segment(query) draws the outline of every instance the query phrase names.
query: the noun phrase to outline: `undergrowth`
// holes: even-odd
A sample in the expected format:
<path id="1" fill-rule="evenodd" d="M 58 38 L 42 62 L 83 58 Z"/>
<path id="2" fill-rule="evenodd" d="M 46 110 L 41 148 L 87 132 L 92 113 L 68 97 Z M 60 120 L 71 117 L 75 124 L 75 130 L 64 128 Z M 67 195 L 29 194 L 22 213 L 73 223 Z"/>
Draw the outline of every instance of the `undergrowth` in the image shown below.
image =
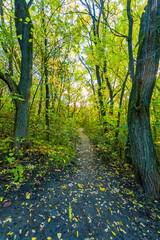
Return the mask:
<path id="1" fill-rule="evenodd" d="M 65 168 L 73 163 L 76 155 L 76 142 L 78 138 L 78 134 L 76 130 L 76 126 L 73 119 L 63 117 L 58 114 L 50 114 L 50 126 L 49 130 L 50 134 L 50 138 L 47 142 L 46 137 L 47 129 L 44 123 L 44 117 L 40 117 L 36 116 L 30 120 L 30 134 L 31 148 L 26 151 L 21 150 L 17 156 L 14 152 L 14 149 L 11 149 L 12 140 L 12 130 L 13 123 L 10 117 L 6 114 L 0 118 L 0 123 L 3 127 L 0 132 L 0 178 L 8 180 L 12 180 L 14 182 L 23 182 L 25 178 L 28 178 L 32 171 L 37 171 L 37 177 L 43 176 L 50 169 L 56 168 L 59 169 Z"/>

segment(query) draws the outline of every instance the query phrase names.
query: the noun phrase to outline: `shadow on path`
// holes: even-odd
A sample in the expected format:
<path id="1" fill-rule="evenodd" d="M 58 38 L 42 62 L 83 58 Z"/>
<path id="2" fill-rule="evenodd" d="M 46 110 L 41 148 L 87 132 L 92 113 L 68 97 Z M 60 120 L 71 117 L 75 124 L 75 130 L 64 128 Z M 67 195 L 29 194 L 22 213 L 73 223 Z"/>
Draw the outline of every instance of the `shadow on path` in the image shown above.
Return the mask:
<path id="1" fill-rule="evenodd" d="M 133 240 L 143 239 L 141 240 L 156 240 L 160 239 L 160 216 L 157 202 L 153 203 L 147 202 L 142 190 L 131 180 L 128 186 L 128 180 L 124 178 L 113 168 L 110 165 L 104 166 L 96 159 L 96 155 L 90 142 L 88 137 L 83 133 L 83 129 L 78 129 L 81 140 L 78 147 L 78 154 L 76 166 L 74 171 L 56 171 L 49 173 L 40 185 L 34 186 L 28 183 L 17 190 L 9 193 L 2 192 L 5 199 L 13 203 L 10 207 L 4 208 L 2 204 L 0 206 L 0 240 L 8 239 L 15 240 L 49 240 L 53 239 L 74 240 L 78 239 L 87 240 L 91 239 L 106 240 L 111 239 L 116 240 L 120 239 Z M 145 200 L 145 203 L 140 201 Z"/>

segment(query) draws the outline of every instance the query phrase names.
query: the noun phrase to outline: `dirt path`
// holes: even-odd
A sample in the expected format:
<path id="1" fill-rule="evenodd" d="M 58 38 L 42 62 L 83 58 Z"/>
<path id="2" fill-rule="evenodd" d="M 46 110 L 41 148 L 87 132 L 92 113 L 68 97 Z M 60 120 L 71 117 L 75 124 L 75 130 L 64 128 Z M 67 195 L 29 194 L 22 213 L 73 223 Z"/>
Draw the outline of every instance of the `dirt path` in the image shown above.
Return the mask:
<path id="1" fill-rule="evenodd" d="M 44 180 L 38 185 L 33 185 L 28 182 L 17 190 L 16 188 L 9 192 L 3 192 L 4 199 L 13 203 L 10 207 L 4 208 L 2 203 L 0 206 L 0 240 L 8 239 L 15 240 L 36 240 L 49 240 L 53 239 L 74 240 L 78 239 L 85 240 L 93 239 L 104 240 L 112 239 L 115 240 L 121 239 L 132 240 L 136 240 L 140 239 L 145 240 L 156 240 L 160 239 L 160 215 L 157 201 L 151 203 L 145 199 L 139 186 L 135 185 L 133 181 L 127 182 L 111 165 L 107 166 L 102 165 L 97 159 L 92 146 L 87 136 L 83 133 L 83 129 L 79 129 L 81 141 L 78 148 L 78 159 L 74 171 L 69 171 L 63 172 L 58 170 L 48 174 Z"/>

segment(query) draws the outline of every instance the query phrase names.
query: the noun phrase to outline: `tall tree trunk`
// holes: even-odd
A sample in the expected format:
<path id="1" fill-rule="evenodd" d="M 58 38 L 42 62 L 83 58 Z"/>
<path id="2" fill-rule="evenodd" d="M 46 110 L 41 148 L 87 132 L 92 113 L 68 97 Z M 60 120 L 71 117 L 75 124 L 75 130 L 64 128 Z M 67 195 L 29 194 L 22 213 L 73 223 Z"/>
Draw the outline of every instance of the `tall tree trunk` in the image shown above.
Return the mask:
<path id="1" fill-rule="evenodd" d="M 120 123 L 121 111 L 123 98 L 126 84 L 129 74 L 129 70 L 126 75 L 125 79 L 123 83 L 122 88 L 120 99 L 118 113 L 117 126 L 116 127 L 117 129 L 115 133 L 116 145 L 118 148 L 118 141 L 119 129 Z"/>
<path id="2" fill-rule="evenodd" d="M 153 197 L 160 197 L 160 177 L 158 169 L 157 159 L 152 138 L 150 123 L 150 113 L 149 115 L 150 103 L 152 94 L 156 79 L 156 75 L 158 70 L 159 58 L 159 51 L 160 43 L 159 45 L 160 27 L 160 0 L 149 0 L 145 12 L 142 16 L 141 20 L 140 31 L 139 35 L 140 37 L 137 59 L 136 71 L 134 83 L 132 87 L 129 103 L 128 114 L 128 120 L 129 138 L 131 149 L 131 153 L 132 161 L 136 174 L 137 179 L 141 182 L 146 192 Z"/>
<path id="3" fill-rule="evenodd" d="M 40 91 L 40 97 L 39 102 L 38 113 L 38 117 L 40 115 L 42 107 L 42 103 L 43 93 L 43 74 L 41 71 L 41 78 Z"/>
<path id="4" fill-rule="evenodd" d="M 110 101 L 110 114 L 113 114 L 113 107 L 114 103 L 113 100 L 114 96 L 113 98 L 113 92 L 112 87 L 109 81 L 108 77 L 104 76 L 105 78 L 107 86 L 109 91 Z M 106 74 L 107 70 L 106 66 L 107 67 L 106 59 L 104 62 L 104 66 L 103 71 L 104 75 Z"/>
<path id="5" fill-rule="evenodd" d="M 131 0 L 127 0 L 127 15 L 129 24 L 128 35 L 128 45 L 129 61 L 129 70 L 131 75 L 132 85 L 134 81 L 134 63 L 133 52 L 132 41 L 133 25 L 133 18 L 131 12 L 130 6 L 131 4 Z"/>
<path id="6" fill-rule="evenodd" d="M 49 97 L 50 99 L 49 93 L 48 76 L 48 58 L 47 54 L 48 56 L 47 45 L 48 45 L 47 32 L 45 21 L 45 15 L 44 0 L 42 0 L 42 12 L 43 16 L 42 21 L 42 27 L 43 25 L 45 39 L 44 40 L 44 51 L 45 49 L 44 58 L 44 70 L 45 86 L 46 93 L 45 104 L 45 108 L 46 112 L 45 112 L 46 128 L 46 139 L 49 140 Z"/>
<path id="7" fill-rule="evenodd" d="M 100 109 L 101 117 L 104 117 L 106 115 L 104 106 L 103 97 L 102 90 L 102 86 L 99 67 L 100 66 L 96 65 L 96 75 L 98 86 L 98 96 Z"/>
<path id="8" fill-rule="evenodd" d="M 28 143 L 29 139 L 29 109 L 30 91 L 32 83 L 32 63 L 33 49 L 33 45 L 32 41 L 33 39 L 32 30 L 33 26 L 30 18 L 28 6 L 25 0 L 15 0 L 15 22 L 16 26 L 17 36 L 21 35 L 22 36 L 22 40 L 18 38 L 21 50 L 21 75 L 20 79 L 19 88 L 22 100 L 18 100 L 16 106 L 15 123 L 14 134 L 15 142 L 15 146 L 18 150 L 20 147 L 20 143 L 22 138 L 25 138 Z"/>

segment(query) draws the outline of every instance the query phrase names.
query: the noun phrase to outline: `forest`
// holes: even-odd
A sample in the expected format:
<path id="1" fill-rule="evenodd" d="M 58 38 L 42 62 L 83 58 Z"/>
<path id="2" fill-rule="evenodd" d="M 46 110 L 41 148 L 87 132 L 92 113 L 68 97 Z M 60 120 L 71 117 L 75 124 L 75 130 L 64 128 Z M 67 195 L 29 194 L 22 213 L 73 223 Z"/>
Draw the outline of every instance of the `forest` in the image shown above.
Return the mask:
<path id="1" fill-rule="evenodd" d="M 13 0 L 0 0 L 0 233 L 1 239 L 8 239 L 97 239 L 158 239 L 160 232 L 160 208 L 158 200 L 160 199 L 160 80 L 159 69 L 160 47 L 160 0 Z M 33 222 L 32 211 L 42 217 L 44 224 L 39 222 L 40 230 L 26 230 L 26 225 L 21 221 L 21 217 L 25 219 L 27 226 Z M 55 223 L 58 227 L 53 230 L 53 226 L 49 227 L 49 223 L 58 218 L 62 208 L 68 219 L 64 228 L 61 222 L 63 217 Z M 114 204 L 123 200 L 124 212 L 128 219 L 121 223 L 121 217 L 119 213 L 119 205 Z M 19 203 L 25 206 L 24 214 L 15 215 L 14 211 Z M 36 205 L 44 208 L 48 205 L 56 212 L 42 213 L 42 209 L 37 210 Z M 100 197 L 102 209 L 94 203 L 92 197 Z M 51 201 L 51 188 L 59 200 Z M 102 226 L 104 216 L 110 213 L 106 225 Z M 116 221 L 113 217 L 115 208 L 119 216 Z M 91 199 L 92 211 L 90 212 L 87 198 Z M 110 203 L 105 214 L 105 206 L 102 202 Z M 90 226 L 88 231 L 85 227 L 85 220 Z M 93 220 L 93 215 L 102 220 Z M 15 217 L 15 221 L 11 216 L 10 209 Z M 80 210 L 86 204 L 89 208 Z M 85 217 L 81 216 L 81 212 L 86 212 Z M 18 217 L 18 225 L 13 225 Z M 42 188 L 46 195 L 41 196 Z M 76 202 L 83 206 L 77 208 Z M 139 215 L 135 215 L 138 210 L 143 218 Z M 99 235 L 104 227 L 103 234 Z M 41 199 L 37 200 L 40 193 Z M 84 193 L 85 199 L 81 198 Z"/>

